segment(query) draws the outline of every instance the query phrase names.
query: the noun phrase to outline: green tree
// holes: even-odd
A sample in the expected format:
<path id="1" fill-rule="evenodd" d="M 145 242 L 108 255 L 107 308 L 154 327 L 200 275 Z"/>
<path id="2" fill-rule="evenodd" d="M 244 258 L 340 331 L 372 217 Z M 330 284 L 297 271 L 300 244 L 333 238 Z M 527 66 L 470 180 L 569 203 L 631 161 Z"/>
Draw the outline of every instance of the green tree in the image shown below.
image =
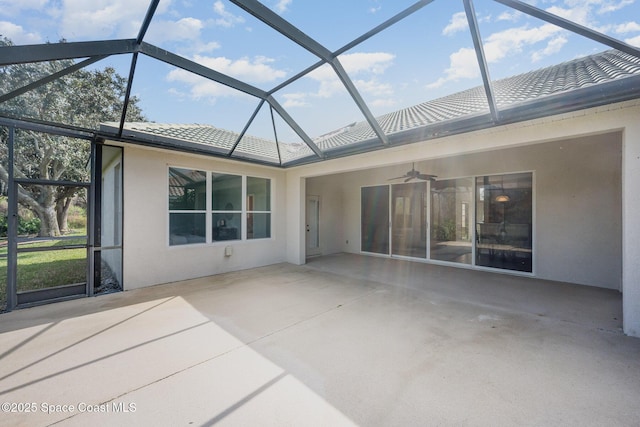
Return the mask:
<path id="1" fill-rule="evenodd" d="M 120 121 L 127 83 L 127 79 L 117 74 L 111 66 L 100 70 L 81 69 L 0 104 L 0 113 L 8 116 L 41 120 L 49 122 L 69 124 L 94 130 L 103 121 Z M 38 179 L 76 181 L 89 181 L 88 163 L 90 150 L 88 141 L 43 133 L 21 130 L 16 133 L 15 157 L 14 168 L 16 177 Z M 37 185 L 19 186 L 18 202 L 32 210 L 41 221 L 40 236 L 58 236 L 67 229 L 67 217 L 71 201 L 81 192 L 79 187 L 58 187 Z M 0 94 L 5 94 L 64 69 L 74 64 L 73 59 L 11 65 L 0 68 Z M 5 188 L 8 181 L 7 160 L 7 128 L 0 128 L 2 143 L 0 150 L 0 178 Z M 127 112 L 126 121 L 145 121 L 136 97 L 130 97 Z M 0 40 L 0 47 L 13 45 L 11 41 L 5 38 Z"/>

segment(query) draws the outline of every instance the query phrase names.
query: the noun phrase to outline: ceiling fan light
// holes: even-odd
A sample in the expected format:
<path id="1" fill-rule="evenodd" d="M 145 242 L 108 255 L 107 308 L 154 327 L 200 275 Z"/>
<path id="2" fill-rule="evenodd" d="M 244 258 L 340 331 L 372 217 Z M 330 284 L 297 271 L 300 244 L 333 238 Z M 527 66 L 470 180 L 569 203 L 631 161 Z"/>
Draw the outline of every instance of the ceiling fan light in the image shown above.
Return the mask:
<path id="1" fill-rule="evenodd" d="M 504 194 L 499 194 L 501 195 L 496 196 L 495 201 L 501 203 L 509 202 L 510 201 L 510 197 L 508 195 Z"/>

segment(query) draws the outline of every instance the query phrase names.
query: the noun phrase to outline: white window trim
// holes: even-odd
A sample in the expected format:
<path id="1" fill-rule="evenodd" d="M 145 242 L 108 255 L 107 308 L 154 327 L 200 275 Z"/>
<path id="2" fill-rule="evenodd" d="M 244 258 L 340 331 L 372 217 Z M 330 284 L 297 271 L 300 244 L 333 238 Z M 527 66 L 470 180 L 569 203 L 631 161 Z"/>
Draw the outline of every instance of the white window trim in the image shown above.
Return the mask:
<path id="1" fill-rule="evenodd" d="M 274 240 L 274 211 L 273 207 L 274 203 L 274 179 L 269 177 L 260 176 L 251 174 L 240 174 L 232 172 L 228 172 L 205 170 L 195 167 L 175 165 L 167 165 L 167 181 L 165 189 L 166 191 L 166 210 L 167 214 L 166 231 L 167 235 L 166 239 L 166 243 L 169 248 L 192 247 L 207 245 L 212 246 L 227 245 L 237 243 L 243 243 L 257 241 Z M 171 168 L 180 169 L 185 169 L 205 172 L 206 176 L 206 210 L 169 210 L 169 172 Z M 201 213 L 205 214 L 205 223 L 206 231 L 205 242 L 199 243 L 191 243 L 176 245 L 171 245 L 170 228 L 170 215 L 176 213 Z M 222 210 L 213 210 L 211 201 L 212 185 L 212 176 L 216 174 L 241 176 L 242 181 L 241 210 L 226 211 Z M 231 240 L 227 240 L 213 241 L 213 213 L 237 213 L 241 215 L 241 235 L 239 239 Z M 247 177 L 269 180 L 269 188 L 270 210 L 247 210 Z M 270 214 L 270 233 L 269 237 L 252 238 L 247 237 L 247 213 L 260 214 Z"/>

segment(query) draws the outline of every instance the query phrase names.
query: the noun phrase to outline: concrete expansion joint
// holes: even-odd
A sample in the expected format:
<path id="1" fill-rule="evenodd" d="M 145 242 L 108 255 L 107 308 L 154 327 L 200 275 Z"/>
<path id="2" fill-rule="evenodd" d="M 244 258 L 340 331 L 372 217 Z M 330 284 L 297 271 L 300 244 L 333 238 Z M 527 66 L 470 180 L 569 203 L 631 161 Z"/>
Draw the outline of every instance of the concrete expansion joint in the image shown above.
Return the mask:
<path id="1" fill-rule="evenodd" d="M 299 325 L 315 319 L 354 303 L 371 295 L 377 291 L 377 289 L 372 289 L 370 291 L 353 298 L 345 302 L 336 305 L 328 309 L 309 316 L 303 319 L 297 321 L 278 329 L 263 335 L 259 337 L 245 343 L 246 346 L 250 346 L 264 339 Z"/>

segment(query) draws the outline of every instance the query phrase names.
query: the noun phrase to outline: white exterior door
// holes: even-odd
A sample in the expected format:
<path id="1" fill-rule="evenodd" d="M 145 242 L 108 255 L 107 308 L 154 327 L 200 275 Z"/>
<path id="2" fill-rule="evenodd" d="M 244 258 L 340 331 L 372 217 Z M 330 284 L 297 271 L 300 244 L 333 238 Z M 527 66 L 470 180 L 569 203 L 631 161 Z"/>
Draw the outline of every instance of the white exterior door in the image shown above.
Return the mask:
<path id="1" fill-rule="evenodd" d="M 309 256 L 319 255 L 321 253 L 320 248 L 319 218 L 320 212 L 320 200 L 319 196 L 307 196 L 306 201 L 306 255 Z"/>

